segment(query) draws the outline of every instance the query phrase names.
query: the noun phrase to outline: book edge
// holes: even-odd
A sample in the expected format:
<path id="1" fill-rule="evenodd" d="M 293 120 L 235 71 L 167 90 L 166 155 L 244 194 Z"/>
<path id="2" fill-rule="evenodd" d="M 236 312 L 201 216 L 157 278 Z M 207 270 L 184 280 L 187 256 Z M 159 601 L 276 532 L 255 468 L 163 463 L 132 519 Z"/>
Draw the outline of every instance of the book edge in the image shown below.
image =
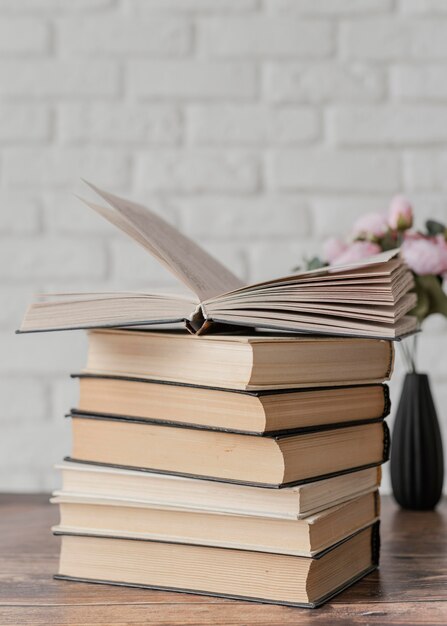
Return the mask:
<path id="1" fill-rule="evenodd" d="M 264 604 L 284 606 L 294 608 L 300 608 L 313 609 L 317 608 L 346 589 L 377 569 L 377 565 L 373 564 L 338 588 L 314 602 L 308 603 L 295 603 L 283 601 L 278 601 L 262 598 L 215 593 L 171 587 L 167 587 L 152 585 L 145 585 L 130 583 L 93 579 L 56 574 L 52 577 L 57 580 L 73 582 L 81 582 L 93 584 L 101 584 L 164 591 L 194 595 L 199 595 L 234 600 L 252 602 L 260 604 Z"/>
<path id="2" fill-rule="evenodd" d="M 168 475 L 224 483 L 265 488 L 274 490 L 303 485 L 333 477 L 340 476 L 360 471 L 361 470 L 380 466 L 383 462 L 382 460 L 374 463 L 355 467 L 340 471 L 312 477 L 306 479 L 277 484 L 263 483 L 220 478 L 209 476 L 163 470 L 152 468 L 147 468 L 124 465 L 96 462 L 83 459 L 77 459 L 70 456 L 65 456 L 63 460 L 72 463 L 77 463 L 101 467 L 106 467 L 155 474 Z"/>
<path id="3" fill-rule="evenodd" d="M 64 416 L 68 418 L 93 419 L 107 421 L 118 421 L 128 423 L 144 424 L 189 430 L 194 430 L 227 433 L 277 440 L 283 438 L 301 434 L 307 434 L 330 430 L 334 430 L 382 422 L 388 414 L 383 414 L 375 418 L 369 418 L 362 420 L 350 421 L 327 424 L 318 424 L 309 426 L 278 430 L 276 431 L 252 431 L 233 429 L 216 426 L 206 425 L 152 418 L 141 418 L 115 414 L 95 412 L 95 413 L 73 408 Z"/>

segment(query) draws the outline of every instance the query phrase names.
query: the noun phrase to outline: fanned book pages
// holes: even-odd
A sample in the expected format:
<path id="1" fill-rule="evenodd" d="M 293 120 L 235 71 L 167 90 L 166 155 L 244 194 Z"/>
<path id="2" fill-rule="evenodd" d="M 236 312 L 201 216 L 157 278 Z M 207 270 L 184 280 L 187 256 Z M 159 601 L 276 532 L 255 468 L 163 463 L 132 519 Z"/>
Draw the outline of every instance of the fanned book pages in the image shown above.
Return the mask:
<path id="1" fill-rule="evenodd" d="M 235 325 L 296 332 L 395 339 L 416 331 L 416 317 L 407 314 L 416 305 L 416 293 L 410 293 L 414 286 L 413 276 L 400 257 L 398 250 L 388 251 L 358 262 L 299 273 L 264 282 L 245 286 L 242 281 L 196 244 L 147 208 L 89 185 L 109 204 L 107 208 L 91 202 L 85 203 L 140 244 L 183 283 L 191 292 L 191 298 L 140 292 L 51 294 L 32 304 L 25 315 L 20 331 L 25 332 L 84 328 L 129 327 L 184 323 L 191 333 L 202 334 L 210 330 L 228 329 Z"/>

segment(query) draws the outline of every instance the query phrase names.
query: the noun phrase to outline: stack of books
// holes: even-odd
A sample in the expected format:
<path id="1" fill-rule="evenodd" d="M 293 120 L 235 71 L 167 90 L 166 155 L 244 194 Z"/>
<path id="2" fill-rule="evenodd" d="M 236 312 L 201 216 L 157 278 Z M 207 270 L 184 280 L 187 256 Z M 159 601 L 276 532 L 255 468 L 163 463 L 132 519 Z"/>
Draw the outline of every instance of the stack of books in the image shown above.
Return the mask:
<path id="1" fill-rule="evenodd" d="M 145 248 L 193 293 L 183 297 L 141 292 L 53 294 L 29 306 L 20 333 L 81 328 L 90 330 L 87 368 L 79 375 L 81 401 L 71 412 L 73 439 L 71 456 L 60 466 L 64 483 L 52 500 L 60 506 L 61 519 L 54 531 L 63 536 L 58 577 L 157 588 L 303 606 L 316 606 L 377 567 L 379 552 L 379 500 L 380 466 L 388 457 L 389 435 L 384 419 L 389 411 L 388 389 L 384 383 L 392 373 L 393 340 L 416 330 L 416 319 L 407 313 L 415 306 L 414 281 L 396 249 L 349 265 L 322 268 L 247 286 L 201 248 L 144 207 L 94 188 L 109 206 L 86 203 Z M 166 324 L 182 326 L 183 330 L 155 330 Z"/>
<path id="2" fill-rule="evenodd" d="M 388 388 L 382 382 L 390 376 L 393 358 L 392 343 L 385 340 L 309 337 L 260 333 L 199 338 L 183 332 L 156 332 L 121 330 L 98 330 L 90 333 L 87 368 L 79 375 L 80 401 L 72 412 L 72 454 L 62 466 L 63 486 L 52 498 L 60 507 L 60 523 L 53 531 L 62 536 L 59 578 L 136 585 L 296 605 L 315 606 L 377 567 L 379 546 L 378 534 L 380 465 L 388 456 L 388 431 L 384 419 L 389 409 Z"/>

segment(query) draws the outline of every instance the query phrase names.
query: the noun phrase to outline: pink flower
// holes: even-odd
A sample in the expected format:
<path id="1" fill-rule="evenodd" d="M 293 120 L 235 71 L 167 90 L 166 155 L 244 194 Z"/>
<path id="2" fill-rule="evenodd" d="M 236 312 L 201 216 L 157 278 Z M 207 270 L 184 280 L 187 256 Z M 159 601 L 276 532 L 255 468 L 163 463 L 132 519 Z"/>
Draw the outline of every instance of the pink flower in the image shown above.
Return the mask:
<path id="1" fill-rule="evenodd" d="M 386 217 L 379 213 L 370 212 L 361 217 L 354 223 L 353 232 L 354 237 L 360 237 L 371 240 L 381 238 L 388 231 L 388 225 Z"/>
<path id="2" fill-rule="evenodd" d="M 354 241 L 341 255 L 336 258 L 336 265 L 354 262 L 358 261 L 381 252 L 381 248 L 378 244 L 367 241 Z"/>
<path id="3" fill-rule="evenodd" d="M 411 227 L 413 223 L 413 212 L 412 207 L 408 200 L 403 195 L 396 195 L 391 201 L 389 209 L 388 222 L 391 229 L 396 230 L 404 230 Z"/>
<path id="4" fill-rule="evenodd" d="M 421 232 L 408 230 L 404 233 L 404 237 L 405 241 L 410 240 L 414 240 L 425 239 L 428 237 Z"/>
<path id="5" fill-rule="evenodd" d="M 431 274 L 440 275 L 447 272 L 447 244 L 443 236 L 438 236 L 434 238 L 406 238 L 402 245 L 401 249 L 403 257 L 408 265 L 416 274 L 423 275 Z"/>
<path id="6" fill-rule="evenodd" d="M 442 261 L 443 270 L 439 273 L 441 274 L 447 273 L 447 242 L 444 235 L 440 234 L 435 237 L 439 250 L 440 258 Z"/>
<path id="7" fill-rule="evenodd" d="M 324 259 L 330 264 L 334 263 L 339 256 L 347 249 L 348 245 L 338 238 L 332 237 L 325 241 L 323 245 L 323 251 Z"/>

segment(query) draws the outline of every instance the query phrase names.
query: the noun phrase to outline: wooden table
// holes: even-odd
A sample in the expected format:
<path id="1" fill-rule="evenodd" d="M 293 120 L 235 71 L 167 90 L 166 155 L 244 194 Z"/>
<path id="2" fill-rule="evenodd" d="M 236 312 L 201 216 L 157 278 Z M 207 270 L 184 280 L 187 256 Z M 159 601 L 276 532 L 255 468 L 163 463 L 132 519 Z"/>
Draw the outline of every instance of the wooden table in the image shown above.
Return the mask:
<path id="1" fill-rule="evenodd" d="M 57 569 L 59 540 L 51 535 L 49 527 L 57 521 L 57 508 L 48 504 L 48 495 L 0 495 L 0 625 L 102 625 L 106 626 L 135 624 L 168 625 L 192 624 L 196 625 L 253 624 L 271 626 L 282 624 L 319 624 L 327 626 L 346 624 L 447 624 L 447 502 L 435 512 L 401 512 L 388 497 L 383 498 L 382 517 L 382 554 L 380 571 L 373 573 L 323 607 L 315 610 L 299 609 L 175 593 L 53 580 L 52 575 Z"/>

